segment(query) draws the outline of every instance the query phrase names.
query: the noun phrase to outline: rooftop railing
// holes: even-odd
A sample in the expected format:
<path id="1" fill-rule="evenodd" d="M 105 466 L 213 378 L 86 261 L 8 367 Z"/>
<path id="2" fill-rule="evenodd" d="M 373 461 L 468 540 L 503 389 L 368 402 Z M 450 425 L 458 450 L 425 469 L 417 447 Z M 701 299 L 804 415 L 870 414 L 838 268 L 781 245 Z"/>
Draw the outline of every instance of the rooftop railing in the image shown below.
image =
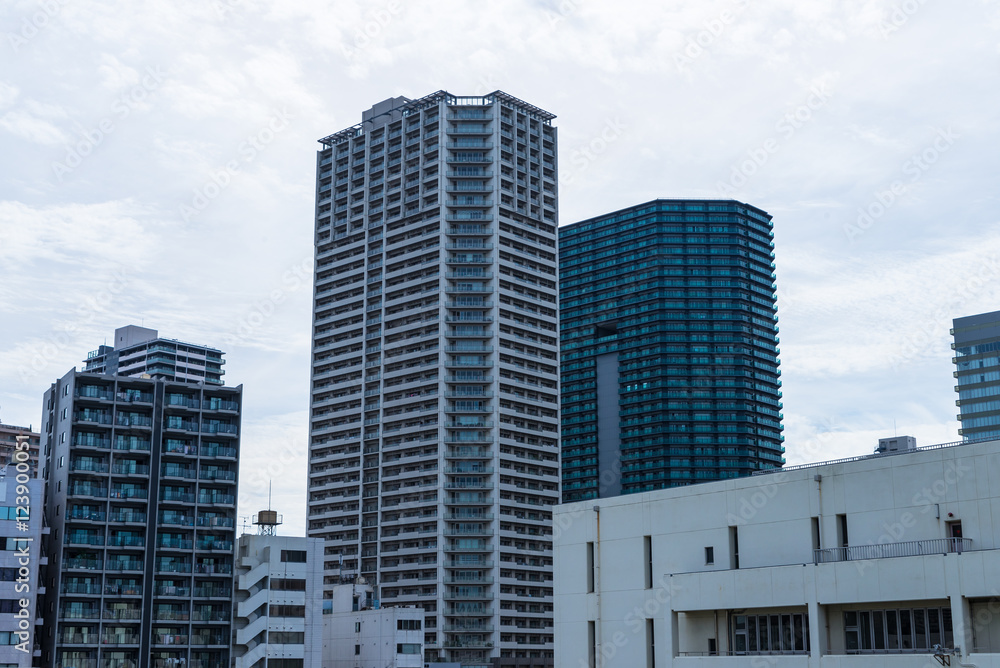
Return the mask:
<path id="1" fill-rule="evenodd" d="M 967 538 L 942 538 L 934 539 L 868 545 L 850 546 L 814 550 L 814 563 L 828 563 L 846 561 L 862 561 L 876 559 L 931 555 L 936 554 L 961 553 L 972 549 L 972 540 Z"/>

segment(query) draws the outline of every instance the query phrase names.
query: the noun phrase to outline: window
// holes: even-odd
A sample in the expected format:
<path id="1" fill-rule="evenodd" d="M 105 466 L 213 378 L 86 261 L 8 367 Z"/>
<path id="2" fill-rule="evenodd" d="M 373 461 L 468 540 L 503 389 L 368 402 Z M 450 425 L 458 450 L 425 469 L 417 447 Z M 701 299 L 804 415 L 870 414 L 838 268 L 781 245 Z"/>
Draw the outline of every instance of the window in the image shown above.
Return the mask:
<path id="1" fill-rule="evenodd" d="M 822 549 L 819 517 L 812 517 L 811 519 L 812 539 L 813 549 L 818 550 Z"/>
<path id="2" fill-rule="evenodd" d="M 296 563 L 306 563 L 307 559 L 307 551 L 289 550 L 281 550 L 280 558 L 281 562 Z"/>
<path id="3" fill-rule="evenodd" d="M 306 591 L 306 581 L 303 579 L 272 579 L 270 582 L 270 589 L 277 591 Z"/>
<path id="4" fill-rule="evenodd" d="M 735 615 L 732 619 L 731 634 L 733 651 L 738 654 L 809 653 L 809 636 L 808 615 L 799 613 L 787 614 Z M 708 651 L 712 652 L 711 644 Z"/>
<path id="5" fill-rule="evenodd" d="M 916 609 L 844 611 L 845 645 L 848 654 L 872 653 L 899 653 L 915 651 L 928 651 L 938 644 L 951 648 L 954 642 L 951 608 L 920 608 Z"/>
<path id="6" fill-rule="evenodd" d="M 293 644 L 300 645 L 304 644 L 304 632 L 273 631 L 269 631 L 267 637 L 267 644 Z"/>
<path id="7" fill-rule="evenodd" d="M 592 541 L 591 542 L 586 543 L 586 561 L 587 593 L 593 593 L 595 589 L 595 545 Z"/>
<path id="8" fill-rule="evenodd" d="M 356 633 L 360 633 L 361 629 L 361 623 L 362 622 L 359 621 L 355 622 L 355 631 Z"/>
<path id="9" fill-rule="evenodd" d="M 647 657 L 646 662 L 647 668 L 655 668 L 655 647 L 654 624 L 654 619 L 646 619 L 646 651 Z"/>
<path id="10" fill-rule="evenodd" d="M 270 616 L 275 617 L 305 618 L 305 605 L 271 605 L 269 609 Z"/>
<path id="11" fill-rule="evenodd" d="M 653 586 L 653 568 L 652 547 L 651 536 L 643 536 L 643 551 L 645 582 L 645 588 L 650 590 Z"/>
<path id="12" fill-rule="evenodd" d="M 588 621 L 588 664 L 588 668 L 597 668 L 597 654 L 596 621 Z"/>
<path id="13" fill-rule="evenodd" d="M 397 643 L 397 654 L 421 654 L 421 643 Z"/>
<path id="14" fill-rule="evenodd" d="M 838 546 L 842 548 L 848 547 L 849 543 L 847 516 L 846 514 L 837 514 L 837 534 Z"/>
<path id="15" fill-rule="evenodd" d="M 735 569 L 739 569 L 740 565 L 739 558 L 739 546 L 738 527 L 733 526 L 729 528 L 730 538 L 730 568 Z"/>
<path id="16" fill-rule="evenodd" d="M 422 621 L 418 619 L 401 619 L 397 621 L 397 630 L 420 630 L 421 628 Z"/>
<path id="17" fill-rule="evenodd" d="M 962 526 L 961 521 L 951 521 L 946 523 L 947 535 L 949 539 L 949 551 L 961 553 L 964 547 L 962 538 L 963 538 Z"/>
<path id="18" fill-rule="evenodd" d="M 705 552 L 705 565 L 714 565 L 714 546 L 707 546 L 704 548 Z"/>

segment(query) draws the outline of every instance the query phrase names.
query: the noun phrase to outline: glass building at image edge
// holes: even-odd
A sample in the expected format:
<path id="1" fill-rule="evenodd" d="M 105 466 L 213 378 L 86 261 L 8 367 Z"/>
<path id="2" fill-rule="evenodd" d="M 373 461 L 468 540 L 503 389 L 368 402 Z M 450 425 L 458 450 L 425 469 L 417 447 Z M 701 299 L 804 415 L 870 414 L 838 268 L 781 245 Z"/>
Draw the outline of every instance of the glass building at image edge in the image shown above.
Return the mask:
<path id="1" fill-rule="evenodd" d="M 660 199 L 559 228 L 563 502 L 600 498 L 743 476 L 784 464 L 772 221 L 767 212 L 733 200 L 666 200 Z"/>

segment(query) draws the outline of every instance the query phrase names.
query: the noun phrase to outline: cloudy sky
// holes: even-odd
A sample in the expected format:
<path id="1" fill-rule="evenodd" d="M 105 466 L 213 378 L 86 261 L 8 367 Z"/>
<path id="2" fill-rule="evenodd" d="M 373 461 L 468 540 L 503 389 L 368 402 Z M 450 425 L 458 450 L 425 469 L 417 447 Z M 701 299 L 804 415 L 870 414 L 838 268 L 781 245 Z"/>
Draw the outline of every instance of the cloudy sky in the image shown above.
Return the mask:
<path id="1" fill-rule="evenodd" d="M 441 89 L 464 96 L 503 90 L 556 114 L 560 132 L 561 222 L 565 224 L 657 197 L 730 196 L 755 204 L 775 216 L 788 463 L 869 453 L 879 436 L 906 433 L 927 444 L 957 440 L 949 329 L 952 317 L 1000 309 L 1000 225 L 997 158 L 1000 153 L 1000 3 L 996 0 L 675 0 L 664 2 L 577 0 L 432 1 L 276 0 L 9 0 L 0 5 L 0 318 L 0 421 L 39 425 L 42 392 L 124 324 L 146 324 L 165 336 L 220 347 L 227 353 L 227 384 L 245 384 L 241 516 L 266 504 L 268 478 L 290 533 L 304 530 L 315 140 L 360 121 L 361 111 L 390 96 L 419 97 Z"/>

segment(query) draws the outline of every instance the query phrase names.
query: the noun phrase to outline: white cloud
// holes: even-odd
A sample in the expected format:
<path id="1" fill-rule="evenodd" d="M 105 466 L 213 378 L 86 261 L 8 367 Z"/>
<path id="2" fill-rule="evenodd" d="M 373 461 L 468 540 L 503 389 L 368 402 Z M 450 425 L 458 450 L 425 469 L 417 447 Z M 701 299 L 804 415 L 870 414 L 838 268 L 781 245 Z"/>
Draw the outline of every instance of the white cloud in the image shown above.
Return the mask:
<path id="1" fill-rule="evenodd" d="M 1000 251 L 994 161 L 1000 141 L 1000 71 L 995 67 L 1000 19 L 996 3 L 925 4 L 888 35 L 879 28 L 897 3 L 892 0 L 738 2 L 734 0 L 502 2 L 351 0 L 101 3 L 67 2 L 37 35 L 10 53 L 0 90 L 0 150 L 9 168 L 0 193 L 0 308 L 18 326 L 0 331 L 0 383 L 5 421 L 38 423 L 41 391 L 120 325 L 141 318 L 167 336 L 228 346 L 227 383 L 244 382 L 255 413 L 245 419 L 245 462 L 257 462 L 278 431 L 305 435 L 308 392 L 310 297 L 307 289 L 287 289 L 286 273 L 311 254 L 316 139 L 361 121 L 361 110 L 393 95 L 420 96 L 442 88 L 461 95 L 500 89 L 558 114 L 561 170 L 573 170 L 576 152 L 616 117 L 628 126 L 559 193 L 564 224 L 659 196 L 716 196 L 718 184 L 769 138 L 780 138 L 780 145 L 735 194 L 775 214 L 789 458 L 812 427 L 832 414 L 844 439 L 833 451 L 870 450 L 893 414 L 927 444 L 954 431 L 947 325 L 951 317 L 998 308 L 993 278 L 971 296 L 956 298 L 986 254 Z M 962 138 L 853 243 L 843 232 L 880 191 L 902 177 L 905 161 L 928 146 L 937 127 L 959 128 Z M 115 127 L 63 181 L 51 169 L 80 140 L 78 128 L 93 129 L 107 118 Z M 833 90 L 831 98 L 787 138 L 775 126 L 823 81 Z M 251 162 L 241 158 L 240 145 L 285 106 L 294 118 Z M 123 119 L 110 106 L 139 83 L 150 66 L 167 71 L 163 83 Z M 107 286 L 119 266 L 128 268 L 129 284 L 105 310 L 92 309 L 83 323 L 77 306 Z M 187 221 L 178 212 L 233 159 L 241 168 Z M 16 370 L 73 323 L 79 332 L 45 360 L 44 370 L 24 381 Z M 241 322 L 276 289 L 285 295 L 266 322 L 241 336 Z M 301 479 L 282 494 L 286 519 L 305 508 Z M 6 11 L 15 27 L 38 6 L 22 1 Z M 684 67 L 677 62 L 692 42 L 701 48 Z"/>
<path id="2" fill-rule="evenodd" d="M 12 134 L 31 143 L 46 145 L 56 145 L 67 141 L 67 136 L 56 126 L 48 121 L 38 117 L 26 110 L 12 110 L 0 117 L 0 127 Z"/>

